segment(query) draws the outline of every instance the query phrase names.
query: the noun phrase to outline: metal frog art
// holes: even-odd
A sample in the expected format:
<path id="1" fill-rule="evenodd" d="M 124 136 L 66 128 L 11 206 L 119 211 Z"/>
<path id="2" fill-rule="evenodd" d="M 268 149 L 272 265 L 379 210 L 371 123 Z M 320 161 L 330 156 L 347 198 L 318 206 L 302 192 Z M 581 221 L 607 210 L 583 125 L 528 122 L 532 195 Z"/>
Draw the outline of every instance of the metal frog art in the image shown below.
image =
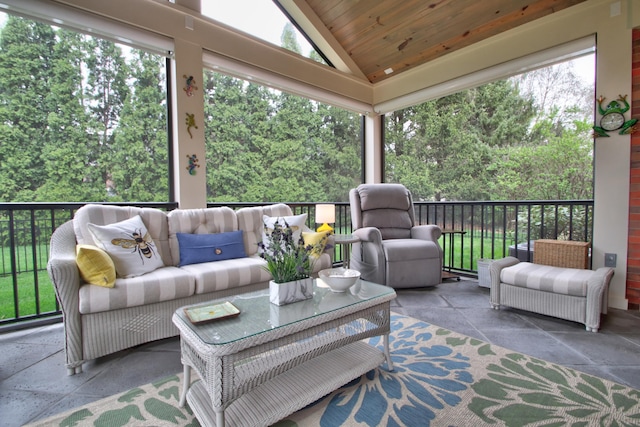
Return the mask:
<path id="1" fill-rule="evenodd" d="M 626 99 L 627 95 L 623 96 L 619 95 L 618 99 L 610 102 L 605 108 L 601 107 L 605 99 L 602 95 L 598 99 L 598 111 L 602 116 L 600 120 L 600 126 L 594 126 L 593 128 L 595 137 L 609 137 L 608 132 L 620 129 L 618 133 L 622 135 L 635 133 L 638 119 L 630 119 L 625 121 L 624 113 L 626 113 L 630 108 L 630 106 Z"/>

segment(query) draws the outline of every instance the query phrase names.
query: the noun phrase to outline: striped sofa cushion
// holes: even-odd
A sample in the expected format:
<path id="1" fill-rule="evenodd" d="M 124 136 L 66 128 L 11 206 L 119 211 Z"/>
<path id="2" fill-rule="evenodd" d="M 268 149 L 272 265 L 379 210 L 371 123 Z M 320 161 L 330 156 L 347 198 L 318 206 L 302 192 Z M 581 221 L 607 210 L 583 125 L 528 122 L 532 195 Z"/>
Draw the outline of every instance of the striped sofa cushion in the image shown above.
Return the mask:
<path id="1" fill-rule="evenodd" d="M 171 211 L 167 215 L 168 221 L 168 235 L 171 251 L 171 255 L 174 261 L 174 265 L 179 265 L 180 259 L 179 244 L 176 233 L 201 234 L 208 234 L 238 231 L 238 224 L 235 212 L 230 207 L 218 207 L 216 208 L 190 209 L 179 209 Z"/>
<path id="2" fill-rule="evenodd" d="M 187 272 L 175 267 L 164 267 L 134 278 L 116 279 L 114 288 L 108 288 L 87 284 L 80 287 L 79 294 L 79 309 L 81 314 L 87 314 L 113 310 L 144 305 L 186 297 L 193 295 L 195 290 L 195 279 Z"/>
<path id="3" fill-rule="evenodd" d="M 179 268 L 195 278 L 195 293 L 200 294 L 252 284 L 269 281 L 271 278 L 270 274 L 262 267 L 266 265 L 266 261 L 258 256 L 249 257 L 196 264 L 185 265 Z"/>
<path id="4" fill-rule="evenodd" d="M 585 297 L 587 294 L 588 280 L 596 273 L 592 270 L 557 267 L 535 264 L 527 262 L 521 262 L 517 264 L 503 269 L 500 276 L 501 282 L 515 286 L 555 293 L 576 296 Z"/>
<path id="5" fill-rule="evenodd" d="M 263 215 L 274 216 L 291 216 L 292 212 L 289 206 L 285 204 L 276 204 L 262 207 L 252 207 L 242 208 L 237 211 L 238 226 L 240 230 L 243 230 L 243 235 L 245 246 L 245 253 L 250 256 L 258 253 L 258 242 L 262 242 L 262 235 L 264 228 Z"/>
<path id="6" fill-rule="evenodd" d="M 167 214 L 163 211 L 153 208 L 141 208 L 129 206 L 120 206 L 106 205 L 88 204 L 78 209 L 74 217 L 73 222 L 77 243 L 98 246 L 88 228 L 89 223 L 100 225 L 108 225 L 135 217 L 136 215 L 140 215 L 154 242 L 156 250 L 160 255 L 163 261 L 164 265 L 174 265 L 169 245 L 169 237 L 167 223 Z"/>

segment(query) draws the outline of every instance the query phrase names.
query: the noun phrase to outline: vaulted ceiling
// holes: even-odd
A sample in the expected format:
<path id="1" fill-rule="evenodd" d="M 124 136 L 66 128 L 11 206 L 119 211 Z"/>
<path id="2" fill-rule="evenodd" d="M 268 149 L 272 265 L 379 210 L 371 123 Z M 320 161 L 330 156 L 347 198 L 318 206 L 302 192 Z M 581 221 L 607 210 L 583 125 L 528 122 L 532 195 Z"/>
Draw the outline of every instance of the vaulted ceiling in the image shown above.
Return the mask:
<path id="1" fill-rule="evenodd" d="M 413 68 L 446 54 L 473 44 L 500 33 L 580 3 L 586 0 L 276 0 L 298 23 L 304 32 L 322 49 L 332 49 L 334 54 L 346 59 L 346 63 L 352 73 L 366 77 L 370 82 L 375 83 Z"/>

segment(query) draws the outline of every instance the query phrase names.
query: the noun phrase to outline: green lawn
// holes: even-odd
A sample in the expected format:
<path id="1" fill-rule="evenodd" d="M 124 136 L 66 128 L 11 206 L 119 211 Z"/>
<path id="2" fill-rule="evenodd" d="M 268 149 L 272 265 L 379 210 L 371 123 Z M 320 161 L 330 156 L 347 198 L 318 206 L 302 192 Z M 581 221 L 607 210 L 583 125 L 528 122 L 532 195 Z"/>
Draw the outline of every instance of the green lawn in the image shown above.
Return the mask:
<path id="1" fill-rule="evenodd" d="M 453 239 L 454 254 L 453 255 L 453 264 L 450 263 L 450 255 L 449 251 L 450 245 L 449 236 L 442 236 L 439 240 L 440 245 L 444 248 L 444 264 L 447 266 L 452 265 L 456 268 L 460 268 L 466 270 L 477 271 L 477 259 L 483 258 L 488 259 L 499 259 L 504 257 L 503 246 L 503 240 L 501 236 L 493 238 L 494 252 L 492 256 L 492 239 L 486 238 L 483 239 L 478 236 L 474 236 L 472 245 L 471 235 L 468 233 L 464 235 L 454 234 Z M 507 251 L 509 246 L 514 244 L 512 239 L 507 239 L 506 245 Z M 471 259 L 471 254 L 473 250 L 473 259 Z M 446 238 L 446 243 L 442 240 Z"/>
<path id="2" fill-rule="evenodd" d="M 19 317 L 36 314 L 36 294 L 35 277 L 33 272 L 26 272 L 17 275 L 17 294 L 19 313 Z M 0 276 L 0 319 L 12 319 L 16 317 L 14 306 L 14 301 L 15 295 L 14 290 L 13 279 L 10 275 Z M 40 308 L 41 313 L 51 312 L 56 310 L 54 289 L 47 274 L 46 270 L 38 272 L 37 276 L 38 284 L 37 288 L 39 296 Z"/>

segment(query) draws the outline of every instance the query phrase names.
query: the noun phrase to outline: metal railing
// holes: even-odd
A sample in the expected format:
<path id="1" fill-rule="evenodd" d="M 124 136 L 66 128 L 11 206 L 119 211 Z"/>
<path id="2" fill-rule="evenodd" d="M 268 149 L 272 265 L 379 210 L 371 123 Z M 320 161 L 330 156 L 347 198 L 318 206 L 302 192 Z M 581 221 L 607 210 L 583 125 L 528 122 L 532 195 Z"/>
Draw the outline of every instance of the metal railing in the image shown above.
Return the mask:
<path id="1" fill-rule="evenodd" d="M 439 241 L 444 253 L 444 269 L 472 276 L 477 274 L 477 259 L 496 259 L 511 255 L 530 260 L 533 249 L 531 241 L 542 238 L 592 241 L 593 200 L 579 201 L 518 201 L 496 202 L 415 202 L 416 222 L 420 224 L 436 224 L 444 230 L 456 232 L 444 234 Z M 58 226 L 70 219 L 84 203 L 0 203 L 0 327 L 11 326 L 13 330 L 41 319 L 59 319 L 61 314 L 46 269 L 51 235 Z M 349 203 L 336 203 L 336 221 L 334 228 L 336 233 L 347 234 L 351 232 L 351 219 Z M 295 214 L 308 213 L 307 226 L 315 229 L 315 203 L 288 203 Z M 177 208 L 176 203 L 115 203 L 126 206 L 153 207 L 168 211 Z M 208 207 L 227 206 L 236 209 L 246 206 L 267 205 L 271 203 L 209 203 Z M 337 265 L 343 263 L 341 249 L 338 244 L 333 257 Z"/>

